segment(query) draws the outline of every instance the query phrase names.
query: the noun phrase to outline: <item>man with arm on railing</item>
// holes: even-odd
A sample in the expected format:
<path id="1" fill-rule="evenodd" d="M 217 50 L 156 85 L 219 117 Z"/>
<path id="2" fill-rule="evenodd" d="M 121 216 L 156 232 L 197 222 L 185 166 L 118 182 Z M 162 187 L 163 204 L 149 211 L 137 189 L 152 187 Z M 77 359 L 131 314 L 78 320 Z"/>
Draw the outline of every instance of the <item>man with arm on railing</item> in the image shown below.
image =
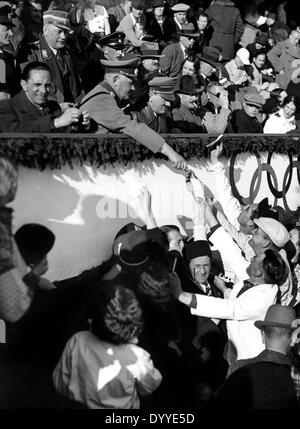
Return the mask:
<path id="1" fill-rule="evenodd" d="M 133 80 L 137 77 L 134 72 L 137 67 L 138 59 L 134 59 L 120 61 L 118 60 L 113 61 L 101 60 L 102 65 L 105 67 L 105 75 L 104 80 L 85 96 L 81 102 L 80 106 L 89 112 L 90 116 L 98 125 L 97 134 L 118 133 L 120 132 L 131 137 L 154 153 L 160 152 L 167 156 L 177 169 L 184 169 L 186 166 L 185 160 L 167 144 L 164 138 L 151 129 L 145 124 L 139 123 L 123 112 L 122 105 L 129 100 L 131 91 L 133 91 Z"/>

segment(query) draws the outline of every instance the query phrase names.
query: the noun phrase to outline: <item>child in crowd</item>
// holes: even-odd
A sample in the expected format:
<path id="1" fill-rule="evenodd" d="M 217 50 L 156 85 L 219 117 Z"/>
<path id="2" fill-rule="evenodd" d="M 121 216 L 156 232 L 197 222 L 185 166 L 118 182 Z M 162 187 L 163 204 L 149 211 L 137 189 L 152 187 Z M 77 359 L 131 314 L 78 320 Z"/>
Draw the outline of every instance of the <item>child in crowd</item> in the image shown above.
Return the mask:
<path id="1" fill-rule="evenodd" d="M 154 366 L 149 354 L 143 349 L 137 346 L 138 337 L 143 328 L 143 320 L 142 311 L 133 291 L 121 286 L 109 285 L 103 289 L 95 306 L 94 316 L 91 325 L 91 331 L 85 331 L 79 332 L 72 337 L 67 344 L 53 374 L 53 378 L 56 389 L 63 395 L 81 402 L 90 408 L 106 409 L 110 408 L 123 409 L 135 409 L 140 408 L 140 396 L 149 395 L 159 386 L 162 380 L 161 374 Z"/>

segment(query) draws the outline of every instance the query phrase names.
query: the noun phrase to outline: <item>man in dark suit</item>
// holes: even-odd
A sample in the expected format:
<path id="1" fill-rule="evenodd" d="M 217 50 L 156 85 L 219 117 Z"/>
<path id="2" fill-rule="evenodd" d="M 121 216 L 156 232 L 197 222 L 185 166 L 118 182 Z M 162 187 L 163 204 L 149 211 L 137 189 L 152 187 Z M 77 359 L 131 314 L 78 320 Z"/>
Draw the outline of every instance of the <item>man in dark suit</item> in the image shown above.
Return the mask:
<path id="1" fill-rule="evenodd" d="M 182 69 L 184 61 L 188 56 L 194 46 L 195 40 L 200 34 L 195 32 L 193 24 L 183 24 L 182 28 L 179 34 L 180 36 L 179 42 L 169 45 L 164 49 L 162 53 L 163 57 L 161 59 L 160 63 L 162 72 L 169 77 L 178 77 Z"/>
<path id="2" fill-rule="evenodd" d="M 44 24 L 43 29 L 43 35 L 36 45 L 32 45 L 32 50 L 28 57 L 28 61 L 38 61 L 45 62 L 50 68 L 53 78 L 53 82 L 56 88 L 56 91 L 52 98 L 59 103 L 66 102 L 74 103 L 80 100 L 80 88 L 78 80 L 74 71 L 74 66 L 70 55 L 65 47 L 66 43 L 67 33 L 71 30 L 70 25 L 70 16 L 67 12 L 56 10 L 49 10 L 44 12 L 43 19 Z"/>
<path id="3" fill-rule="evenodd" d="M 85 132 L 90 130 L 90 120 L 87 112 L 82 111 L 82 119 L 78 125 L 81 112 L 75 107 L 68 107 L 63 105 L 63 111 L 59 104 L 53 100 L 48 100 L 52 78 L 50 69 L 45 63 L 39 62 L 31 62 L 24 69 L 21 81 L 22 91 L 10 99 L 4 100 L 0 102 L 0 131 L 5 132 L 44 132 L 48 133 L 55 132 L 71 132 L 71 126 L 76 125 L 76 132 Z"/>
<path id="4" fill-rule="evenodd" d="M 227 365 L 222 355 L 226 340 L 224 333 L 223 325 L 217 325 L 218 321 L 204 317 L 197 317 L 193 316 L 182 306 L 178 303 L 178 310 L 180 315 L 183 332 L 183 348 L 185 356 L 191 367 L 194 365 L 198 368 L 198 376 L 193 378 L 193 383 L 197 379 L 197 391 L 198 399 L 203 399 L 207 396 L 210 397 L 215 389 L 218 388 L 225 378 L 227 369 Z M 187 270 L 181 267 L 181 272 L 178 273 L 182 283 L 182 288 L 187 292 L 220 298 L 222 294 L 213 282 L 215 274 L 219 274 L 220 270 L 217 265 L 207 240 L 193 240 L 184 245 L 183 253 L 183 257 Z M 199 367 L 199 358 L 203 365 Z"/>
<path id="5" fill-rule="evenodd" d="M 251 359 L 239 360 L 232 368 L 230 377 L 226 381 L 216 396 L 218 407 L 222 408 L 249 409 L 296 409 L 297 405 L 296 394 L 290 371 L 291 363 L 288 353 L 291 344 L 292 334 L 295 328 L 293 322 L 296 317 L 295 310 L 291 307 L 277 304 L 269 307 L 264 321 L 257 321 L 254 323 L 257 328 L 261 330 L 266 349 L 257 356 Z"/>

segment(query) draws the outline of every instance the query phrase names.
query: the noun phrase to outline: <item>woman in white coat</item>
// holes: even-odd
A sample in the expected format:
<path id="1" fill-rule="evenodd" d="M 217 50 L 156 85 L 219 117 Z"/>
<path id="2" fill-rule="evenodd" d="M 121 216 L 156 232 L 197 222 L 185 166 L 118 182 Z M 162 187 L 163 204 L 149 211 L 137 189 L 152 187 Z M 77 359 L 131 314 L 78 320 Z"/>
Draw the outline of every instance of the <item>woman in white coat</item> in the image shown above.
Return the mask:
<path id="1" fill-rule="evenodd" d="M 287 133 L 296 129 L 295 116 L 296 107 L 295 102 L 295 97 L 289 94 L 284 100 L 282 106 L 278 112 L 271 114 L 265 124 L 263 132 L 267 134 L 283 134 Z"/>

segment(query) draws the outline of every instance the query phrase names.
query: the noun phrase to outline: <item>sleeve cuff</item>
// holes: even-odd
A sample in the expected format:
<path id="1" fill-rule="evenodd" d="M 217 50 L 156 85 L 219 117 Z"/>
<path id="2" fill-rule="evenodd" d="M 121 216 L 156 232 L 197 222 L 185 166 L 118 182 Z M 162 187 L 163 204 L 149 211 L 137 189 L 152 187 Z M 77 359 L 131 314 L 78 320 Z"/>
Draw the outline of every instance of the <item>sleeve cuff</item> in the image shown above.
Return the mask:
<path id="1" fill-rule="evenodd" d="M 218 222 L 218 224 L 211 228 L 210 232 L 207 234 L 207 239 L 208 239 L 212 236 L 215 231 L 221 227 L 221 226 Z"/>

